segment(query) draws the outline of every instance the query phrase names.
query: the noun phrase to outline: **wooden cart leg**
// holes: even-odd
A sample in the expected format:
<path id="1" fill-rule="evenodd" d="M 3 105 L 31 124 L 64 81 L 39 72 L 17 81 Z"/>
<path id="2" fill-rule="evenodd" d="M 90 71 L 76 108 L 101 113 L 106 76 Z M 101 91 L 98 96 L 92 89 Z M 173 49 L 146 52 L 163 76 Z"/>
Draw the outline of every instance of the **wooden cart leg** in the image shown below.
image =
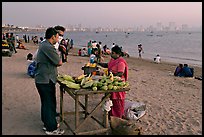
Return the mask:
<path id="1" fill-rule="evenodd" d="M 78 127 L 79 123 L 79 97 L 77 94 L 75 97 L 75 129 Z"/>
<path id="2" fill-rule="evenodd" d="M 85 119 L 87 117 L 88 111 L 88 95 L 85 95 Z"/>
<path id="3" fill-rule="evenodd" d="M 104 109 L 104 127 L 107 128 L 108 128 L 109 121 L 108 116 L 108 111 L 105 111 Z"/>

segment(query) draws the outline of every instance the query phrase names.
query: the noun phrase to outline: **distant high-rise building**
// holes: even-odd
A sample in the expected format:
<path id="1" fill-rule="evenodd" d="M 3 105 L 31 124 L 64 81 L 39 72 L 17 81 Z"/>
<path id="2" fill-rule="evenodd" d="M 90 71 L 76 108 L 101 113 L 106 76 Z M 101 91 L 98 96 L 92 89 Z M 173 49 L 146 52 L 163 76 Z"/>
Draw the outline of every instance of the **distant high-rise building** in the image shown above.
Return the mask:
<path id="1" fill-rule="evenodd" d="M 187 31 L 188 29 L 188 25 L 186 24 L 182 24 L 181 28 L 183 32 L 184 31 Z"/>
<path id="2" fill-rule="evenodd" d="M 174 22 L 169 22 L 169 30 L 171 31 L 175 31 L 176 29 L 176 23 Z"/>
<path id="3" fill-rule="evenodd" d="M 162 27 L 162 23 L 161 22 L 157 22 L 156 25 L 156 27 L 158 31 L 162 31 L 163 30 Z"/>

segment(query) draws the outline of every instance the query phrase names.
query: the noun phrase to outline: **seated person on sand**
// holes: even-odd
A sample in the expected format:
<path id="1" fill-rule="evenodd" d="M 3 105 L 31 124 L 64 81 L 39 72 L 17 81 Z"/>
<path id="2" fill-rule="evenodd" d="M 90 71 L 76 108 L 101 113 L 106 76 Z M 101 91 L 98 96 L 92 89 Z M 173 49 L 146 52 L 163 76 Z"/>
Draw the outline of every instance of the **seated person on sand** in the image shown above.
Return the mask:
<path id="1" fill-rule="evenodd" d="M 82 49 L 79 49 L 78 52 L 78 56 L 81 56 Z"/>
<path id="2" fill-rule="evenodd" d="M 183 64 L 179 64 L 176 68 L 174 74 L 174 76 L 179 76 L 182 71 L 183 67 Z"/>
<path id="3" fill-rule="evenodd" d="M 35 72 L 36 63 L 33 59 L 33 54 L 32 53 L 28 53 L 27 56 L 27 64 L 28 62 L 27 67 L 27 75 L 32 76 L 30 77 L 34 78 Z"/>
<path id="4" fill-rule="evenodd" d="M 157 55 L 154 59 L 155 64 L 156 63 L 160 63 L 161 62 L 161 58 L 159 54 L 157 54 Z"/>
<path id="5" fill-rule="evenodd" d="M 21 40 L 19 40 L 18 45 L 18 47 L 16 48 L 28 50 L 26 47 L 27 46 L 24 46 Z"/>
<path id="6" fill-rule="evenodd" d="M 81 56 L 88 56 L 88 54 L 86 48 L 83 48 L 81 52 Z"/>
<path id="7" fill-rule="evenodd" d="M 188 68 L 188 64 L 184 64 L 183 70 L 181 71 L 183 71 L 185 75 L 183 76 L 188 77 L 193 77 L 194 73 L 194 69 L 189 67 Z"/>
<path id="8" fill-rule="evenodd" d="M 32 53 L 28 53 L 27 56 L 28 65 L 33 62 L 33 54 Z"/>

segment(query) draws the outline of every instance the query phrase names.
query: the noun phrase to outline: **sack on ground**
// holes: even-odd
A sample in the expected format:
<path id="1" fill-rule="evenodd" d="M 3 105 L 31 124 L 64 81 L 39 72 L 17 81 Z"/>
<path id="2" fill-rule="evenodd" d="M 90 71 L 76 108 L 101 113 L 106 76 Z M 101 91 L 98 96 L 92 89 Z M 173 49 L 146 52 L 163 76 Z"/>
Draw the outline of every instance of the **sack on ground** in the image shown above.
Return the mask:
<path id="1" fill-rule="evenodd" d="M 111 131 L 111 135 L 141 135 L 142 129 L 142 128 L 141 125 L 140 127 L 138 123 L 131 121 L 130 121 L 120 118 L 114 116 L 110 116 L 110 126 L 112 130 Z"/>

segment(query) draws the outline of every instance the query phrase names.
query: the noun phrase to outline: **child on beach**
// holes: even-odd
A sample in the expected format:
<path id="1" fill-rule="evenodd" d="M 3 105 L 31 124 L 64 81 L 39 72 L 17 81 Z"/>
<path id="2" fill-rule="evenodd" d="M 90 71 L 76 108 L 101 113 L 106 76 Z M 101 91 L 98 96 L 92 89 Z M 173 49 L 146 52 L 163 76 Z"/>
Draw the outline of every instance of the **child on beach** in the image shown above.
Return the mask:
<path id="1" fill-rule="evenodd" d="M 27 62 L 28 60 L 27 69 L 27 73 L 30 77 L 34 78 L 35 74 L 36 63 L 33 59 L 33 54 L 32 53 L 28 53 L 27 56 Z"/>
<path id="2" fill-rule="evenodd" d="M 32 53 L 28 53 L 27 56 L 27 61 L 29 62 L 33 62 L 33 54 Z"/>
<path id="3" fill-rule="evenodd" d="M 160 63 L 161 62 L 161 58 L 159 54 L 158 53 L 154 59 L 155 64 L 156 63 Z"/>

